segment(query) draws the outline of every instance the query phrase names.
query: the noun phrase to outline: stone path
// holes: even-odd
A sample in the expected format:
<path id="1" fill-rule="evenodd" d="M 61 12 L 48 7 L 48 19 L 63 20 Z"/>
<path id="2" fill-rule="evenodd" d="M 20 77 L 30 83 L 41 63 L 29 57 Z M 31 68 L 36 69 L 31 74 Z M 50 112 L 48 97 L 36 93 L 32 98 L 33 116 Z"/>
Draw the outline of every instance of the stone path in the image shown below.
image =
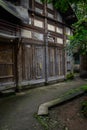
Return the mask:
<path id="1" fill-rule="evenodd" d="M 64 82 L 52 85 L 42 87 L 29 90 L 15 95 L 3 98 L 0 99 L 0 130 L 43 130 L 43 129 L 34 117 L 34 114 L 37 113 L 39 105 L 45 102 L 47 102 L 51 100 L 55 99 L 59 97 L 66 92 L 71 89 L 77 88 L 84 84 L 87 84 L 87 81 L 86 81 L 79 79 L 74 79 L 76 80 L 65 82 Z"/>

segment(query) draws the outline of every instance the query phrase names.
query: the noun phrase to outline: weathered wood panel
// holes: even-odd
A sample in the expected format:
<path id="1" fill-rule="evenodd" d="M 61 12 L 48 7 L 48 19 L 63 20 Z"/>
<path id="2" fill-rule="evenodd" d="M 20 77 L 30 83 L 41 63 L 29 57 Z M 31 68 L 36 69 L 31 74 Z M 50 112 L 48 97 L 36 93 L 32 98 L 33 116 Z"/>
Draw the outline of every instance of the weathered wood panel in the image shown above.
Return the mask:
<path id="1" fill-rule="evenodd" d="M 38 79 L 39 78 L 43 78 L 43 74 L 44 64 L 44 55 L 43 48 L 38 46 L 37 48 L 36 46 L 36 55 L 35 53 L 36 57 L 36 78 Z"/>
<path id="2" fill-rule="evenodd" d="M 63 69 L 64 71 L 63 66 L 64 68 L 63 63 L 64 63 L 63 60 L 63 50 L 61 49 L 57 49 L 57 53 L 58 63 L 58 75 L 61 76 L 59 75 L 64 75 Z"/>
<path id="3" fill-rule="evenodd" d="M 63 66 L 64 68 L 63 55 L 63 50 L 55 47 L 49 47 L 49 76 L 59 76 L 64 75 L 64 69 Z"/>
<path id="4" fill-rule="evenodd" d="M 48 49 L 49 53 L 49 76 L 55 76 L 55 48 L 49 47 L 49 51 Z"/>
<path id="5" fill-rule="evenodd" d="M 22 69 L 23 67 L 22 71 L 23 75 L 22 74 L 23 80 L 27 80 L 31 79 L 32 67 L 32 49 L 31 45 L 25 45 L 24 47 L 23 45 L 23 49 L 22 52 L 23 50 L 22 57 L 22 62 L 23 66 Z"/>
<path id="6" fill-rule="evenodd" d="M 11 35 L 15 36 L 17 32 L 17 35 L 19 35 L 17 28 L 17 26 L 14 26 L 14 25 L 10 23 L 5 23 L 7 22 L 1 19 L 0 20 L 0 33 L 7 34 L 7 35 Z"/>
<path id="7" fill-rule="evenodd" d="M 22 59 L 23 57 L 23 64 L 22 62 L 23 66 L 23 72 L 22 70 L 23 76 L 23 80 L 32 80 L 44 78 L 43 77 L 44 73 L 43 75 L 44 65 L 44 52 L 43 47 L 39 46 L 30 45 L 26 45 L 24 46 L 23 47 L 23 54 Z"/>
<path id="8" fill-rule="evenodd" d="M 4 44 L 6 45 L 0 45 L 0 82 L 9 82 L 13 81 L 14 73 L 14 69 L 13 71 L 14 65 L 14 61 L 13 58 L 14 60 L 13 56 L 14 58 L 13 51 L 14 53 L 13 48 L 11 45 L 8 45 Z"/>

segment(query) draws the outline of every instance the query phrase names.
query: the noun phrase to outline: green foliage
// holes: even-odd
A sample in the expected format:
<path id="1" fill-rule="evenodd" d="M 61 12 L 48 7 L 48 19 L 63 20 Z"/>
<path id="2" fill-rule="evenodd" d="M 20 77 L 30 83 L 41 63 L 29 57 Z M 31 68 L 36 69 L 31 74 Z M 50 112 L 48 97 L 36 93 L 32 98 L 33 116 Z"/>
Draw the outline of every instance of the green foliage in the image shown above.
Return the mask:
<path id="1" fill-rule="evenodd" d="M 66 11 L 68 9 L 69 5 L 69 4 L 73 4 L 77 5 L 79 3 L 83 3 L 87 4 L 87 0 L 41 0 L 42 2 L 49 3 L 53 3 L 55 8 L 58 9 L 60 9 L 62 11 Z"/>
<path id="2" fill-rule="evenodd" d="M 87 85 L 83 85 L 82 87 L 81 85 L 81 89 L 86 92 L 87 92 Z"/>
<path id="3" fill-rule="evenodd" d="M 82 2 L 78 2 L 77 6 L 76 4 L 75 7 L 76 5 L 75 11 L 77 15 L 78 19 L 83 19 L 84 17 L 87 13 L 87 1 L 86 3 Z"/>
<path id="4" fill-rule="evenodd" d="M 36 113 L 34 116 L 38 121 L 41 125 L 42 126 L 43 126 L 45 130 L 49 130 L 49 124 L 48 123 L 49 117 L 45 116 L 46 117 L 42 116 L 38 116 Z"/>
<path id="5" fill-rule="evenodd" d="M 48 116 L 38 116 L 36 113 L 34 116 L 41 125 L 45 130 L 53 130 L 51 129 L 55 130 L 54 129 L 59 127 L 59 123 L 54 119 L 52 119 Z"/>
<path id="6" fill-rule="evenodd" d="M 49 3 L 53 3 L 54 7 L 57 9 L 61 10 L 63 12 L 67 10 L 69 6 L 70 5 L 71 5 L 76 14 L 78 18 L 78 22 L 77 22 L 73 25 L 74 31 L 75 31 L 73 36 L 69 37 L 70 43 L 66 48 L 67 49 L 71 51 L 69 52 L 73 51 L 78 50 L 79 53 L 84 55 L 87 54 L 87 0 L 41 0 L 41 1 Z"/>
<path id="7" fill-rule="evenodd" d="M 84 54 L 82 55 L 87 54 L 87 23 L 86 25 L 87 21 L 87 18 L 84 18 L 78 21 L 78 22 L 73 25 L 75 29 L 74 35 L 69 37 L 70 43 L 69 45 L 68 43 L 67 49 L 73 51 L 78 50 L 80 54 Z"/>
<path id="8" fill-rule="evenodd" d="M 75 29 L 74 34 L 75 35 L 71 36 L 68 37 L 70 41 L 70 44 L 67 44 L 66 50 L 67 49 L 71 52 L 72 51 L 73 52 L 77 50 L 78 50 L 79 54 L 85 55 L 86 53 L 87 55 L 87 23 L 86 25 L 87 21 L 87 18 L 82 18 L 84 19 L 80 19 L 78 22 L 73 25 L 74 29 Z"/>
<path id="9" fill-rule="evenodd" d="M 70 73 L 66 75 L 66 79 L 69 80 L 70 80 L 74 79 L 74 75 L 71 71 Z"/>
<path id="10" fill-rule="evenodd" d="M 66 0 L 40 0 L 44 3 L 53 3 L 53 4 L 56 9 L 61 9 L 59 10 L 66 11 L 68 9 L 69 5 L 67 4 L 68 0 L 64 1 Z"/>
<path id="11" fill-rule="evenodd" d="M 87 119 L 87 99 L 85 99 L 81 104 L 81 111 L 85 118 L 86 117 Z"/>

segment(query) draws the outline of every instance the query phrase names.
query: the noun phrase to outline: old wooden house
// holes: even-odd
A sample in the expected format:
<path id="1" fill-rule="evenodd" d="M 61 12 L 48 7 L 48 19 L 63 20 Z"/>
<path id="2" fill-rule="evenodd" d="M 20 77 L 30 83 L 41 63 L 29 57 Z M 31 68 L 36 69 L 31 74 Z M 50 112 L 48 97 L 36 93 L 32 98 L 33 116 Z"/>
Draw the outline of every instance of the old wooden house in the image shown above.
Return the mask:
<path id="1" fill-rule="evenodd" d="M 72 34 L 72 30 L 71 25 L 73 23 L 77 20 L 75 15 L 71 7 L 64 13 L 62 13 L 58 10 L 54 9 L 53 5 L 51 4 L 44 4 L 39 0 L 0 0 L 0 91 L 5 90 L 11 88 L 20 89 L 23 87 L 29 87 L 29 86 L 33 87 L 33 85 L 40 84 L 47 84 L 51 82 L 56 82 L 65 78 L 67 71 L 71 71 L 72 67 L 72 63 L 70 58 L 67 54 L 64 49 L 66 43 L 68 39 L 66 35 L 70 35 Z"/>

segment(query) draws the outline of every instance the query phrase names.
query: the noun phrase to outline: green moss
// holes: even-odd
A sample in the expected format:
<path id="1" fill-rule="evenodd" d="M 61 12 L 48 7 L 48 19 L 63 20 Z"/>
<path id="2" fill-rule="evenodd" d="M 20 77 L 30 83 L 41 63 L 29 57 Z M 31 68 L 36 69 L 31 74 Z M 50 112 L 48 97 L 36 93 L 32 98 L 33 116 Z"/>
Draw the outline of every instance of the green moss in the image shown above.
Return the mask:
<path id="1" fill-rule="evenodd" d="M 82 89 L 80 88 L 75 88 L 77 89 L 72 89 L 68 91 L 65 93 L 64 94 L 62 97 L 65 98 L 63 97 L 67 97 L 71 95 L 71 94 L 75 94 L 75 93 L 80 91 Z"/>
<path id="2" fill-rule="evenodd" d="M 36 114 L 34 114 L 34 116 L 41 125 L 42 126 L 43 126 L 45 130 L 49 130 L 49 126 L 48 121 L 49 123 L 49 117 L 47 116 L 39 116 Z"/>
<path id="3" fill-rule="evenodd" d="M 59 128 L 59 122 L 54 119 L 52 119 L 48 116 L 39 116 L 36 114 L 34 114 L 34 116 L 44 129 L 45 130 L 52 130 L 53 129 L 54 130 L 55 128 Z"/>

